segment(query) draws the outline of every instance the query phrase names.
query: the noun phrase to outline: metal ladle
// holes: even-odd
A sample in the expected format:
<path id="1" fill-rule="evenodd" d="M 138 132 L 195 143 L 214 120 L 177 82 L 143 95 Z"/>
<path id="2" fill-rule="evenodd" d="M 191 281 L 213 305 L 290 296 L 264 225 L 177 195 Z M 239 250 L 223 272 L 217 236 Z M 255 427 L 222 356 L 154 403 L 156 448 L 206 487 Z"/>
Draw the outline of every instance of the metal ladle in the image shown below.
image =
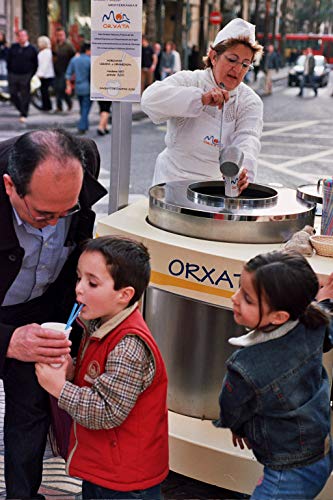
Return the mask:
<path id="1" fill-rule="evenodd" d="M 224 103 L 221 112 L 220 126 L 219 135 L 219 159 L 220 169 L 223 176 L 231 177 L 236 175 L 239 172 L 244 155 L 236 146 L 228 146 L 222 149 L 222 133 L 224 113 Z M 225 85 L 220 81 L 219 86 L 221 89 L 225 89 Z M 235 161 L 235 163 L 232 162 L 237 159 L 240 161 Z"/>

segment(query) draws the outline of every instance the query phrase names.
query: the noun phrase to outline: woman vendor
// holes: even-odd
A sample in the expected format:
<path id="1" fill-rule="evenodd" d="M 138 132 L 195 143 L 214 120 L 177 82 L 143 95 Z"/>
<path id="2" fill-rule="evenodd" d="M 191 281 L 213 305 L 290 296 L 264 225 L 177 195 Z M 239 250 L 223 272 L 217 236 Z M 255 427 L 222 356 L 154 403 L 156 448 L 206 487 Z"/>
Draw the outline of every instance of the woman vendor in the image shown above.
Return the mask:
<path id="1" fill-rule="evenodd" d="M 167 121 L 166 147 L 159 155 L 156 161 L 153 184 L 175 180 L 194 179 L 208 180 L 221 178 L 219 163 L 219 149 L 230 145 L 237 146 L 244 154 L 243 168 L 240 177 L 239 184 L 240 190 L 245 189 L 249 183 L 255 180 L 263 122 L 263 105 L 258 95 L 242 81 L 251 68 L 254 56 L 262 53 L 262 47 L 255 39 L 255 26 L 241 19 L 237 18 L 228 23 L 217 35 L 205 59 L 206 70 L 181 71 L 162 81 L 157 81 L 146 89 L 142 96 L 141 107 L 155 124 Z"/>

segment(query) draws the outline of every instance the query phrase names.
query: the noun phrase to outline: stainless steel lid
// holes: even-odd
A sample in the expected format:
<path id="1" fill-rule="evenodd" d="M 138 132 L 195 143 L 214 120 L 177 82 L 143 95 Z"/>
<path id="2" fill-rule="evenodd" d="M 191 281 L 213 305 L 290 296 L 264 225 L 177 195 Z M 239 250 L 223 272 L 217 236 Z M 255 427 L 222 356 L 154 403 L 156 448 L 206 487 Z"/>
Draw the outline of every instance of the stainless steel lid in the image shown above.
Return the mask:
<path id="1" fill-rule="evenodd" d="M 170 232 L 192 237 L 210 240 L 230 242 L 249 243 L 273 243 L 287 241 L 293 233 L 301 229 L 306 225 L 314 225 L 315 204 L 298 199 L 294 190 L 286 188 L 272 188 L 256 184 L 250 184 L 249 188 L 243 192 L 240 198 L 230 198 L 224 197 L 224 182 L 220 181 L 194 182 L 188 181 L 177 181 L 150 187 L 149 196 L 150 203 L 148 221 L 153 225 Z"/>
<path id="2" fill-rule="evenodd" d="M 314 203 L 317 203 L 322 204 L 323 202 L 322 183 L 317 183 L 319 184 L 308 184 L 300 185 L 297 189 L 297 197 L 302 200 Z"/>

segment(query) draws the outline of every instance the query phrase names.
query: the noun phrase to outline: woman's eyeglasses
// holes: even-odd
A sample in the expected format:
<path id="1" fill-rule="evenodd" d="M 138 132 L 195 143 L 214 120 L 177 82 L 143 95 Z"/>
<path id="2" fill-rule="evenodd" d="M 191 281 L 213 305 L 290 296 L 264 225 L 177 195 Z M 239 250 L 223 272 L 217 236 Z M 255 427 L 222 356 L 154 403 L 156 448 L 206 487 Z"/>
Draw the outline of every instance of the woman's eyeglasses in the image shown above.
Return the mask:
<path id="1" fill-rule="evenodd" d="M 240 62 L 237 57 L 233 56 L 227 56 L 226 54 L 222 54 L 229 63 L 234 66 L 237 65 L 241 65 L 242 69 L 244 70 L 248 70 L 253 69 L 253 65 L 249 62 L 244 62 L 246 61 Z"/>
<path id="2" fill-rule="evenodd" d="M 31 211 L 26 201 L 24 196 L 23 195 L 22 199 L 29 215 L 35 222 L 46 222 L 52 220 L 64 218 L 72 215 L 77 212 L 81 210 L 81 207 L 79 202 L 71 208 L 63 212 L 59 215 L 55 213 L 48 213 L 44 215 L 36 216 L 32 215 Z"/>

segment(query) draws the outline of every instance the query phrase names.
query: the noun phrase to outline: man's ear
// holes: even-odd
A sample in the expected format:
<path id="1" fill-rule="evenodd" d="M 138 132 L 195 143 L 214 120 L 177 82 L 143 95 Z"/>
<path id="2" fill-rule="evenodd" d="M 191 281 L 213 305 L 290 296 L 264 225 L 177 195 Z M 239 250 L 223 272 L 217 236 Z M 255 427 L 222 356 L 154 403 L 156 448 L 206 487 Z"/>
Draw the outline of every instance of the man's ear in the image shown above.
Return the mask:
<path id="1" fill-rule="evenodd" d="M 9 197 L 13 192 L 13 191 L 15 188 L 15 186 L 9 174 L 4 174 L 3 177 L 6 193 Z"/>
<path id="2" fill-rule="evenodd" d="M 276 311 L 272 312 L 271 323 L 275 325 L 281 325 L 288 321 L 290 318 L 290 314 L 286 311 L 281 311 L 283 310 L 279 311 Z"/>

